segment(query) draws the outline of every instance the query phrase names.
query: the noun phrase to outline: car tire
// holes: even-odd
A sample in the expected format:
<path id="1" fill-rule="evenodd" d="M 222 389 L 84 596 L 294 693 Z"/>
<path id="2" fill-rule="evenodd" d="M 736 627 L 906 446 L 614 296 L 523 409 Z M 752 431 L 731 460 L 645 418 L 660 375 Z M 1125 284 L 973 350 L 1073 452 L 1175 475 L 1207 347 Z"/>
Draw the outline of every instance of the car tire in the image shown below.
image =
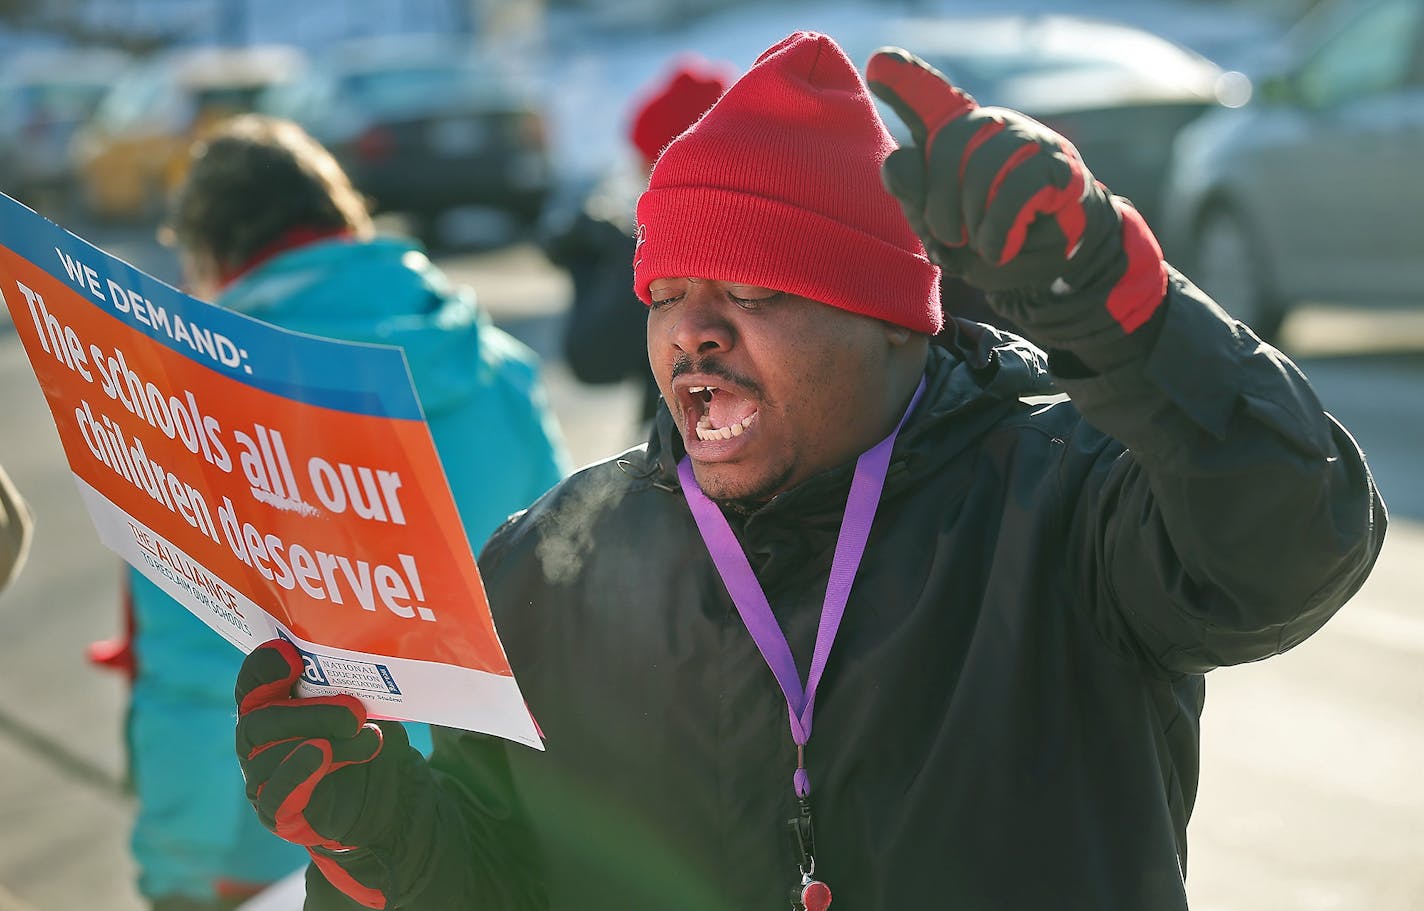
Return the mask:
<path id="1" fill-rule="evenodd" d="M 1274 343 L 1278 338 L 1289 308 L 1273 290 L 1266 261 L 1258 243 L 1240 214 L 1229 206 L 1219 205 L 1208 210 L 1199 221 L 1193 243 L 1193 271 L 1189 277 L 1234 318 L 1250 327 L 1263 340 Z"/>

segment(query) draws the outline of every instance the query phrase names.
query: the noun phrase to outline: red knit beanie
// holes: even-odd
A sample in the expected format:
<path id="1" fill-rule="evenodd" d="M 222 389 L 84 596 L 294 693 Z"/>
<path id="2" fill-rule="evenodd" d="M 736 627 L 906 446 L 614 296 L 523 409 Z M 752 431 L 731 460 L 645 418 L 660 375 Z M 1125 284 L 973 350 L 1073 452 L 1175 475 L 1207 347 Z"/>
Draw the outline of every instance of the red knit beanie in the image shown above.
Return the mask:
<path id="1" fill-rule="evenodd" d="M 629 138 L 642 155 L 645 164 L 650 167 L 664 148 L 716 102 L 731 81 L 731 75 L 698 58 L 683 57 L 667 80 L 661 83 L 635 106 Z"/>
<path id="2" fill-rule="evenodd" d="M 649 304 L 649 284 L 657 278 L 694 277 L 743 283 L 783 291 L 932 335 L 942 327 L 937 268 L 930 263 L 897 202 L 883 187 L 879 167 L 896 145 L 875 110 L 866 85 L 843 51 L 826 35 L 798 31 L 768 50 L 693 127 L 665 148 L 637 205 L 638 243 L 634 264 L 636 294 Z"/>

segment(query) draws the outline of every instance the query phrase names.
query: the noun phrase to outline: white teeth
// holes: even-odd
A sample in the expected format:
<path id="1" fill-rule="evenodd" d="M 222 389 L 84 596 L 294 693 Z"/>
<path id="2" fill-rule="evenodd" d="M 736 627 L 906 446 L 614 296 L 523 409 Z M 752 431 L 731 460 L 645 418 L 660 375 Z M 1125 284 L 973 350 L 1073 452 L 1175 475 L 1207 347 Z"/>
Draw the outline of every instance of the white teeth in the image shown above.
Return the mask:
<path id="1" fill-rule="evenodd" d="M 757 416 L 758 412 L 753 412 L 741 421 L 725 427 L 715 429 L 711 427 L 709 417 L 705 415 L 699 420 L 695 428 L 697 437 L 702 441 L 725 440 L 740 435 L 751 426 Z"/>

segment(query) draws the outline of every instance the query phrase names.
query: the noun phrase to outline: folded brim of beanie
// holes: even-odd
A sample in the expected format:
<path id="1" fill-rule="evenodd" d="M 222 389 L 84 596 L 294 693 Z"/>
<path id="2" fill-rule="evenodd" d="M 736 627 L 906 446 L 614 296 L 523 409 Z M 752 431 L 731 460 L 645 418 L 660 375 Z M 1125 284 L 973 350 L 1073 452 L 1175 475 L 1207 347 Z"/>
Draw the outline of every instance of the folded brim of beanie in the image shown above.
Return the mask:
<path id="1" fill-rule="evenodd" d="M 658 277 L 694 277 L 743 283 L 782 291 L 933 335 L 942 320 L 938 297 L 938 271 L 927 258 L 824 215 L 762 196 L 713 187 L 669 187 L 645 191 L 638 203 L 638 223 L 642 235 L 635 259 L 636 291 L 643 303 L 651 302 L 647 286 Z"/>

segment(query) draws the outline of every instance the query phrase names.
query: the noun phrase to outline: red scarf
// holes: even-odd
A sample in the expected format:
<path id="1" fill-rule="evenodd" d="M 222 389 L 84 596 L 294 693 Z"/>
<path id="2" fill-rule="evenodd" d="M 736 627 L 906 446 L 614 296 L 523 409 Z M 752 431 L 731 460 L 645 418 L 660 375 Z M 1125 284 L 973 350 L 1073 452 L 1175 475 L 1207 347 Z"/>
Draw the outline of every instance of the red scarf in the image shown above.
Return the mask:
<path id="1" fill-rule="evenodd" d="M 350 228 L 318 228 L 307 226 L 296 226 L 284 232 L 273 241 L 258 250 L 242 264 L 234 269 L 221 271 L 218 277 L 220 289 L 225 289 L 232 283 L 242 276 L 281 253 L 323 240 L 335 238 L 350 238 L 354 236 Z"/>

